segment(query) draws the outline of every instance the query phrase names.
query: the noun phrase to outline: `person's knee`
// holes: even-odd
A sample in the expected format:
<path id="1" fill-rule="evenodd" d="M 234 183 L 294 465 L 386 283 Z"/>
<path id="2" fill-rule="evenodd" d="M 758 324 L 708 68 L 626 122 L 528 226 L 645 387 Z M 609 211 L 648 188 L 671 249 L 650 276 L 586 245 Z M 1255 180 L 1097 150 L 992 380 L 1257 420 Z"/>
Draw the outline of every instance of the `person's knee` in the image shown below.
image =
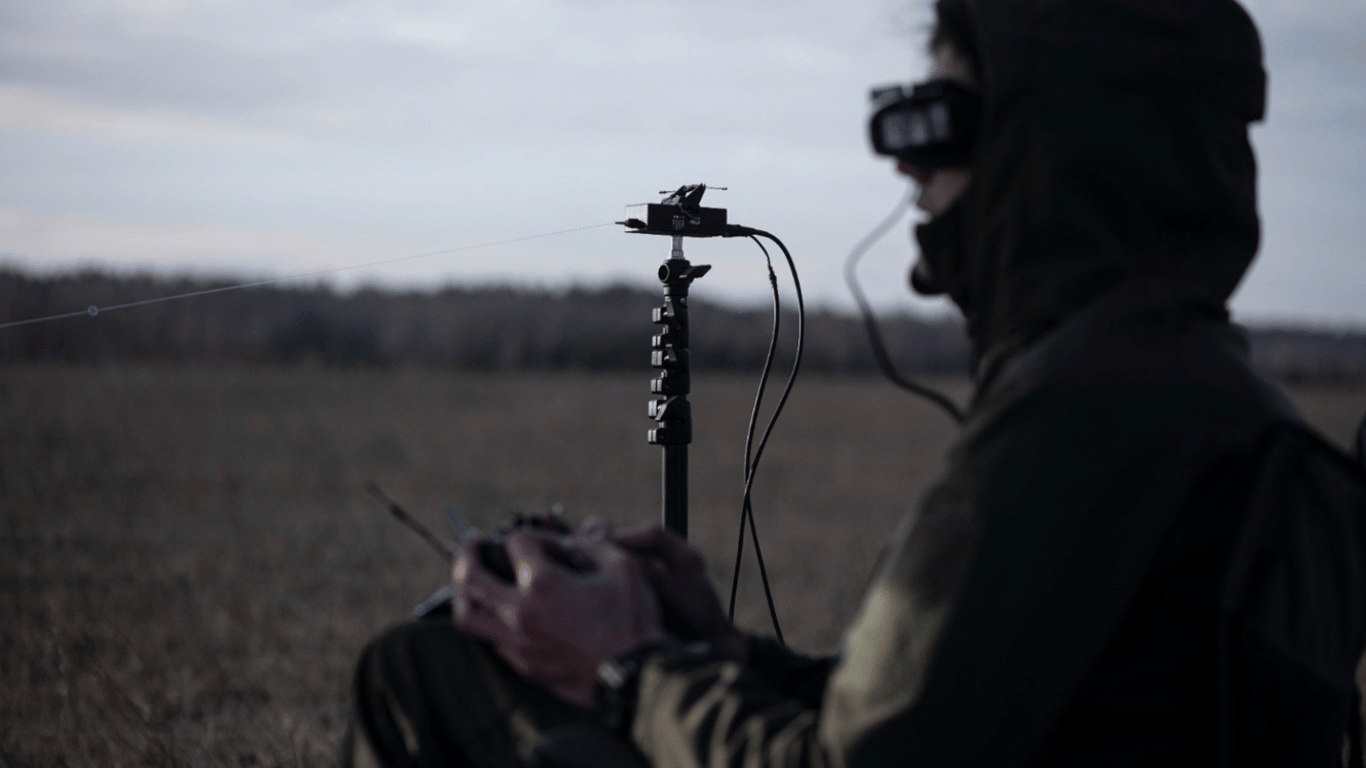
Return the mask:
<path id="1" fill-rule="evenodd" d="M 432 620 L 410 620 L 390 626 L 370 641 L 362 651 L 358 668 L 358 683 L 362 674 L 372 683 L 400 684 L 405 688 L 425 685 L 433 682 L 433 667 L 444 667 L 463 660 L 470 656 L 487 652 L 479 641 L 459 633 L 448 621 Z"/>
<path id="2" fill-rule="evenodd" d="M 438 764 L 520 765 L 531 762 L 544 729 L 585 719 L 586 713 L 554 697 L 548 691 L 517 676 L 484 642 L 458 631 L 447 621 L 433 619 L 410 621 L 391 626 L 365 646 L 355 672 L 352 754 L 370 750 L 381 765 Z"/>
<path id="3" fill-rule="evenodd" d="M 356 667 L 353 688 L 352 735 L 345 747 L 348 758 L 360 764 L 369 760 L 379 765 L 420 764 L 437 754 L 446 764 L 462 765 L 457 741 L 446 737 L 446 723 L 468 717 L 472 692 L 468 674 L 458 673 L 474 666 L 473 656 L 481 652 L 475 640 L 459 635 L 447 621 L 415 620 L 393 625 L 371 640 L 362 651 Z"/>

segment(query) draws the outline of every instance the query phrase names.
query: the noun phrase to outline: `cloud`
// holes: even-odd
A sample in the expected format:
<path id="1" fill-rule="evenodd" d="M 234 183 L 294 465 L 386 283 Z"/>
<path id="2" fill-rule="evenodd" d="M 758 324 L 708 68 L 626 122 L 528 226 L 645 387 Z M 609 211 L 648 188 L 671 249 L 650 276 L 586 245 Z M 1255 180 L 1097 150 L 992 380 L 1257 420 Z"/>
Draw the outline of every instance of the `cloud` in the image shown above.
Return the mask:
<path id="1" fill-rule="evenodd" d="M 5 249 L 10 259 L 46 270 L 61 270 L 89 264 L 120 264 L 125 269 L 159 269 L 201 274 L 222 271 L 225 258 L 232 258 L 240 270 L 276 276 L 405 257 L 425 252 L 418 243 L 397 241 L 390 235 L 364 235 L 279 228 L 211 226 L 99 217 L 43 214 L 14 208 L 0 208 L 0 230 L 5 233 Z M 29 256 L 42 253 L 41 260 Z"/>
<path id="2" fill-rule="evenodd" d="M 134 110 L 90 104 L 24 86 L 0 85 L 0 131 L 75 134 L 104 141 L 131 141 L 149 143 L 177 143 L 250 144 L 279 147 L 302 142 L 299 135 L 288 131 L 265 129 L 213 119 L 155 110 Z"/>

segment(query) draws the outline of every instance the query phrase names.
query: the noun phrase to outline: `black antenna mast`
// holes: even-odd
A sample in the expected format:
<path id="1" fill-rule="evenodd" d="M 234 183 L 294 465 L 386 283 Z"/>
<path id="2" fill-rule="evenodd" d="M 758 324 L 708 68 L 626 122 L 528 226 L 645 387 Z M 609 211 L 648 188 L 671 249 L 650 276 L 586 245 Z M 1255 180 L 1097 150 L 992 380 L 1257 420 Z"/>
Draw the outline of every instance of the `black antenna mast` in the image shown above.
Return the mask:
<path id="1" fill-rule="evenodd" d="M 690 376 L 688 296 L 691 283 L 710 272 L 710 265 L 693 265 L 684 258 L 683 237 L 717 237 L 727 235 L 726 209 L 701 207 L 700 201 L 707 188 L 705 184 L 681 186 L 660 202 L 627 206 L 625 226 L 636 233 L 671 236 L 672 240 L 670 255 L 658 269 L 658 276 L 663 288 L 664 304 L 653 311 L 653 322 L 661 326 L 659 333 L 653 336 L 651 363 L 660 373 L 651 383 L 652 398 L 649 404 L 649 414 L 658 425 L 648 431 L 648 442 L 662 447 L 662 522 L 665 527 L 686 538 L 688 529 L 688 446 L 692 440 L 692 414 L 689 400 Z"/>

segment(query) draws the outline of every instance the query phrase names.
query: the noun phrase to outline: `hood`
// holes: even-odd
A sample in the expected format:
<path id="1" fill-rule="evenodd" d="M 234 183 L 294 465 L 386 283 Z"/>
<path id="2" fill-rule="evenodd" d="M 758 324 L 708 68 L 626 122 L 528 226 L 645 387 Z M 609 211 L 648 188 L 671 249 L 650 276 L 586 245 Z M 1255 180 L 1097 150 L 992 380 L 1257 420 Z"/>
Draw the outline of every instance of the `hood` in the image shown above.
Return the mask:
<path id="1" fill-rule="evenodd" d="M 1259 242 L 1254 160 L 1247 125 L 1262 118 L 1266 101 L 1260 37 L 1247 13 L 1233 0 L 938 0 L 941 23 L 957 25 L 975 50 L 985 102 L 972 183 L 950 212 L 916 228 L 924 258 L 937 251 L 929 292 L 947 292 L 963 311 L 978 355 L 1000 343 L 1029 340 L 1130 276 L 1158 276 L 1178 290 L 1220 311 L 1252 261 Z"/>

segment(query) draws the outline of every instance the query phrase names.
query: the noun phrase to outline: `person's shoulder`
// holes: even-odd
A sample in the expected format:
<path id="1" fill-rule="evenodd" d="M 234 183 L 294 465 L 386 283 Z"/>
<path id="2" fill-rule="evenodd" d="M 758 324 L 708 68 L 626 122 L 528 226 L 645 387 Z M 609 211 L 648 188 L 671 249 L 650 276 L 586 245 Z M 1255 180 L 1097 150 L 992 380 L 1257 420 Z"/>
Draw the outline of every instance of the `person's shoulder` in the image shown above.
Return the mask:
<path id="1" fill-rule="evenodd" d="M 1179 430 L 1193 433 L 1225 428 L 1254 435 L 1273 422 L 1299 422 L 1299 416 L 1282 392 L 1252 365 L 1243 332 L 1220 313 L 1176 301 L 1135 306 L 1095 306 L 1061 324 L 1001 362 L 981 387 L 974 410 L 984 422 L 1026 416 L 1053 429 L 1065 429 L 1068 423 L 1097 420 L 1143 426 L 1153 430 Z"/>

